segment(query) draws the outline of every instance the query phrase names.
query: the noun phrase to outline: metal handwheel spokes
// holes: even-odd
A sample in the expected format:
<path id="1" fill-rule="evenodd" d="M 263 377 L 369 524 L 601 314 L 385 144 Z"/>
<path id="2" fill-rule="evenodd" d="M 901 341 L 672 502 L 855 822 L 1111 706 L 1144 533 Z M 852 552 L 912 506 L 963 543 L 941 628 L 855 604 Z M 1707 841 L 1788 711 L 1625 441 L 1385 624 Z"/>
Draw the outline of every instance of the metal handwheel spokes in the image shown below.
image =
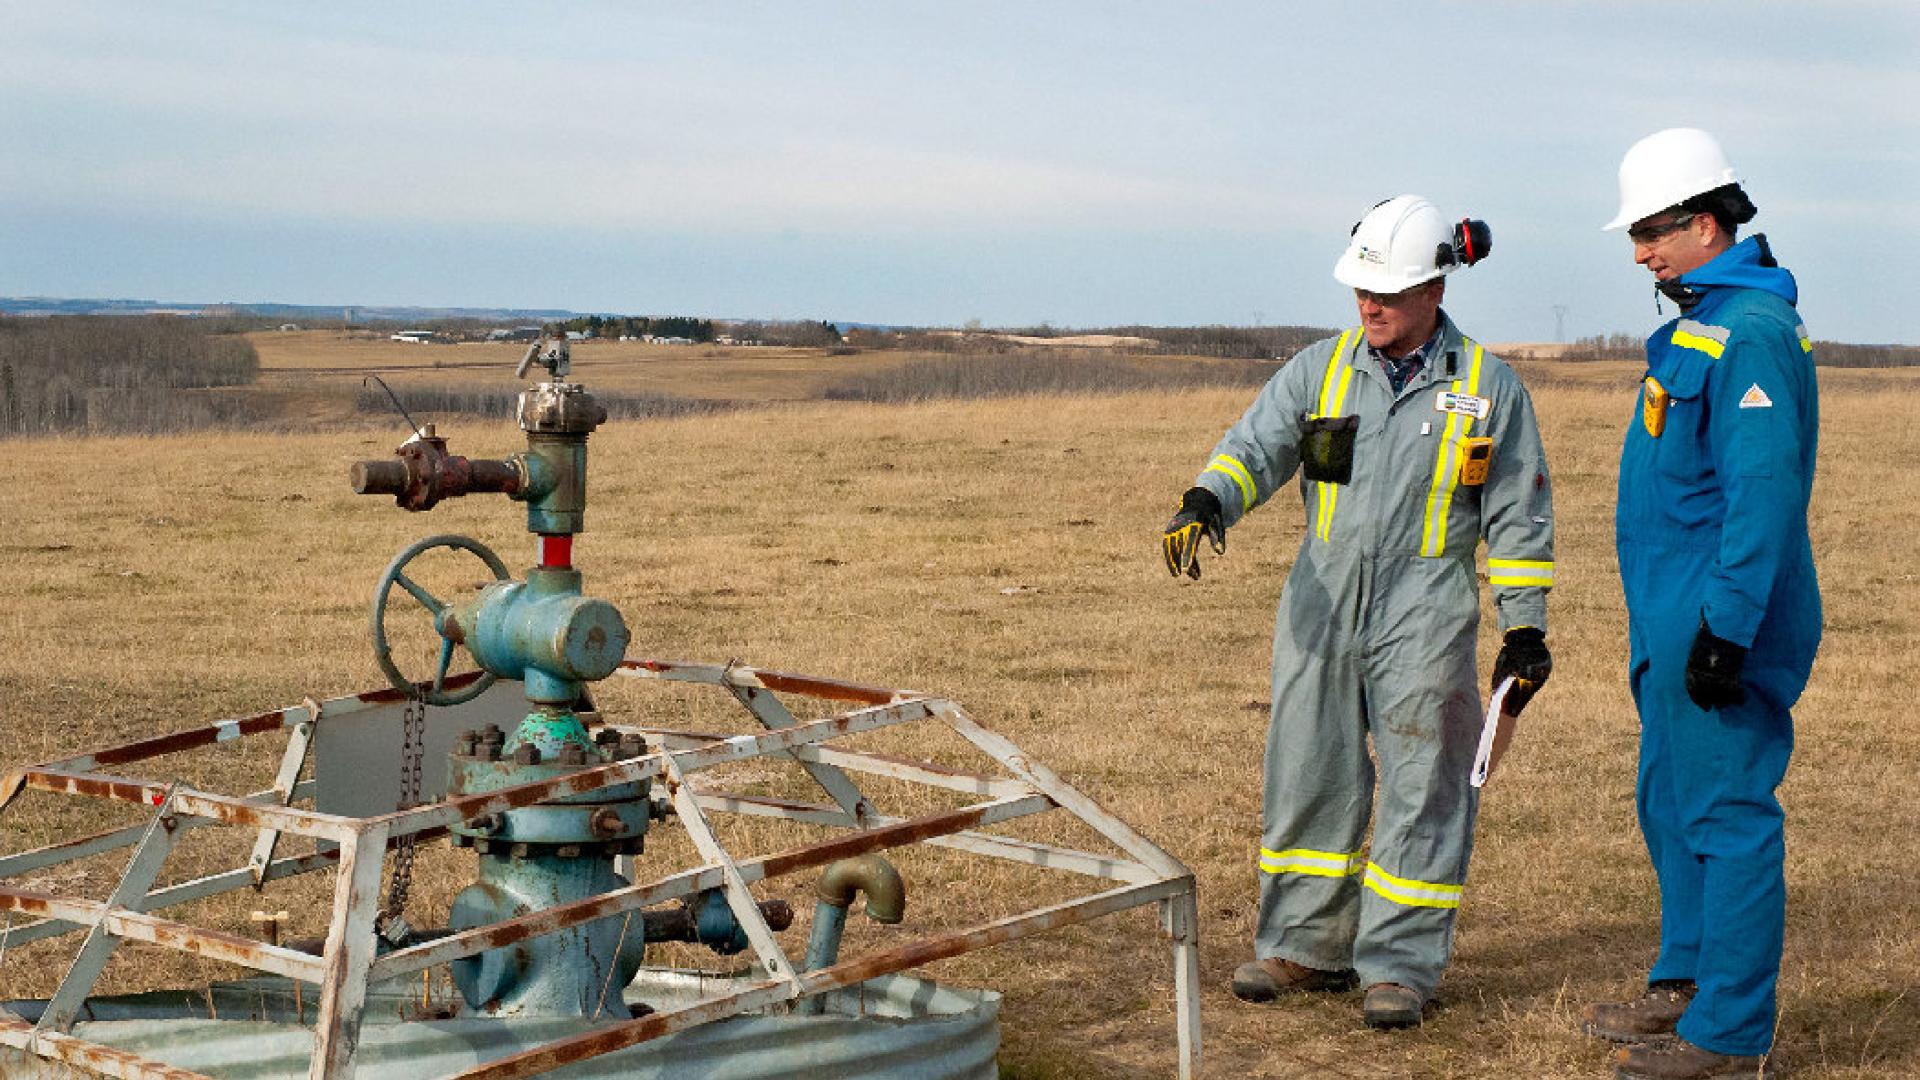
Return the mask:
<path id="1" fill-rule="evenodd" d="M 474 700 L 497 680 L 496 674 L 487 671 L 471 685 L 450 693 L 443 688 L 452 660 L 457 640 L 448 634 L 450 606 L 404 573 L 408 564 L 424 553 L 440 547 L 467 551 L 483 562 L 496 580 L 510 580 L 511 576 L 503 561 L 489 548 L 473 538 L 455 534 L 427 537 L 405 548 L 392 560 L 375 587 L 371 615 L 371 630 L 376 662 L 394 688 L 436 706 L 451 706 Z M 406 677 L 393 661 L 385 623 L 388 601 L 396 585 L 428 612 L 441 639 L 439 659 L 429 687 L 423 690 L 423 682 Z"/>

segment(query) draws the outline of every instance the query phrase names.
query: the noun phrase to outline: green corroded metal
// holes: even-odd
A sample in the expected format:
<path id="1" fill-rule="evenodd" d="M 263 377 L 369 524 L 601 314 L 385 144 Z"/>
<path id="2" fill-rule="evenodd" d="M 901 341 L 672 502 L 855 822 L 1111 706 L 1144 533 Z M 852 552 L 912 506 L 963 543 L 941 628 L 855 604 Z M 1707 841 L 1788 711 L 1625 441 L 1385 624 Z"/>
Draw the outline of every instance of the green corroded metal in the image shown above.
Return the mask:
<path id="1" fill-rule="evenodd" d="M 617 1052 L 565 1064 L 564 1075 L 581 1080 L 676 1080 L 796 1080 L 824 1075 L 846 1080 L 995 1080 L 1001 996 L 893 974 L 823 994 L 821 1015 L 743 1014 L 674 1033 Z M 89 1017 L 75 1028 L 79 1037 L 227 1080 L 304 1080 L 309 1074 L 318 996 L 281 979 L 257 978 L 181 990 L 91 999 Z M 412 1080 L 449 1075 L 546 1043 L 598 1029 L 604 1022 L 575 1017 L 490 1017 L 437 997 L 423 1003 L 417 978 L 372 990 L 354 1062 L 357 1080 Z M 624 1010 L 693 1008 L 753 979 L 755 971 L 738 977 L 643 968 L 631 984 L 608 991 Z M 63 1063 L 0 1046 L 0 1079 L 69 1080 L 74 1071 Z M 33 1020 L 42 1003 L 15 1001 L 0 1004 Z"/>
<path id="2" fill-rule="evenodd" d="M 577 569 L 539 566 L 529 570 L 525 581 L 491 582 L 472 599 L 450 610 L 448 636 L 462 641 L 484 669 L 504 678 L 524 680 L 529 700 L 538 704 L 565 706 L 577 700 L 585 683 L 604 679 L 619 667 L 631 636 L 617 609 L 606 601 L 582 595 L 582 576 Z"/>

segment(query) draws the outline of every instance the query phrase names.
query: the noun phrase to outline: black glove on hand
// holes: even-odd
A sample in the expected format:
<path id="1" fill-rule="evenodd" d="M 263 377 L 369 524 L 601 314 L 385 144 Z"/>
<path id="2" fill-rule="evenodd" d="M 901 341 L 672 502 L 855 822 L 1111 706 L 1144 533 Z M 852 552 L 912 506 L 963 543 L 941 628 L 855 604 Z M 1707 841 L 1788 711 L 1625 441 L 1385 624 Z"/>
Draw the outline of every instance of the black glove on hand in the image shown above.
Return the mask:
<path id="1" fill-rule="evenodd" d="M 1740 678 L 1747 649 L 1713 634 L 1703 617 L 1690 651 L 1685 672 L 1685 684 L 1688 695 L 1699 708 L 1710 710 L 1726 706 L 1745 704 L 1747 695 Z"/>
<path id="2" fill-rule="evenodd" d="M 1534 695 L 1546 682 L 1552 670 L 1551 656 L 1545 644 L 1544 632 L 1534 626 L 1511 627 L 1505 634 L 1502 647 L 1496 657 L 1491 683 L 1494 690 L 1510 675 L 1516 680 L 1504 704 L 1503 711 L 1517 717 Z"/>
<path id="3" fill-rule="evenodd" d="M 1201 576 L 1198 559 L 1199 544 L 1203 535 L 1210 541 L 1215 552 L 1223 554 L 1225 550 L 1225 530 L 1222 507 L 1217 496 L 1206 488 L 1197 486 L 1187 490 L 1182 497 L 1180 509 L 1164 530 L 1163 551 L 1169 572 L 1176 577 L 1183 572 L 1196 579 Z"/>

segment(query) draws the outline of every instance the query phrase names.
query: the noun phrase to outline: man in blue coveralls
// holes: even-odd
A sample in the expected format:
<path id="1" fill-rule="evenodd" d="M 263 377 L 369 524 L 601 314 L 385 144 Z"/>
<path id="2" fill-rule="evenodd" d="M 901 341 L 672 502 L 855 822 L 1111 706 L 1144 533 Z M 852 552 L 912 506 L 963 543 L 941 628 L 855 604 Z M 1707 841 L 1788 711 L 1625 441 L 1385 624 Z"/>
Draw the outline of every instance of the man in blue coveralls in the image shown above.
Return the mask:
<path id="1" fill-rule="evenodd" d="M 1626 228 L 1635 256 L 1681 313 L 1649 338 L 1640 404 L 1624 443 L 1617 506 L 1617 550 L 1629 617 L 1630 684 L 1641 722 L 1637 812 L 1661 891 L 1660 948 L 1643 997 L 1587 1006 L 1582 1016 L 1588 1033 L 1626 1044 L 1613 1057 L 1624 1080 L 1698 1080 L 1756 1076 L 1771 1046 L 1785 915 L 1783 811 L 1775 795 L 1793 745 L 1790 710 L 1806 686 L 1821 632 L 1821 607 L 1807 527 L 1817 431 L 1817 392 L 1808 333 L 1795 312 L 1796 280 L 1774 260 L 1764 236 L 1735 237 L 1756 212 L 1712 135 L 1695 129 L 1669 129 L 1635 143 L 1620 165 L 1621 211 L 1606 228 Z"/>

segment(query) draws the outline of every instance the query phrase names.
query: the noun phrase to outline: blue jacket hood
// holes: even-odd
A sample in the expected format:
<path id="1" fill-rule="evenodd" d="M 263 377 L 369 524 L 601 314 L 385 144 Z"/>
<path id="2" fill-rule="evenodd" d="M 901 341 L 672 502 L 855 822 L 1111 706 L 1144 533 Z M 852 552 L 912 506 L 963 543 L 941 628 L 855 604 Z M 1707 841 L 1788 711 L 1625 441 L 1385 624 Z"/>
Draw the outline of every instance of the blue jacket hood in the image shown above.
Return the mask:
<path id="1" fill-rule="evenodd" d="M 1755 234 L 1734 245 L 1707 263 L 1677 278 L 1678 284 L 1697 289 L 1711 289 L 1717 287 L 1739 287 L 1761 290 L 1777 296 L 1790 305 L 1797 304 L 1797 284 L 1791 272 L 1775 262 L 1763 234 Z"/>

